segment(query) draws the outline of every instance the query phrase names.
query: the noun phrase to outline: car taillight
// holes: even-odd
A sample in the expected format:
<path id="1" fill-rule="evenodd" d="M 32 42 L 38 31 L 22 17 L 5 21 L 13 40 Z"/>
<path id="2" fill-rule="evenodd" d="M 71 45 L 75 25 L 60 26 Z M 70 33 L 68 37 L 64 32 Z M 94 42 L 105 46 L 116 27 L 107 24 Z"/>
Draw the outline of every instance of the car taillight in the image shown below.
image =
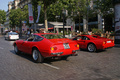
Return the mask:
<path id="1" fill-rule="evenodd" d="M 104 45 L 106 42 L 103 42 Z"/>
<path id="2" fill-rule="evenodd" d="M 79 44 L 78 44 L 76 45 L 75 46 L 75 47 L 79 47 Z"/>
<path id="3" fill-rule="evenodd" d="M 112 42 L 114 43 L 114 39 Z"/>
<path id="4" fill-rule="evenodd" d="M 51 47 L 52 52 L 53 50 L 57 50 L 57 47 Z"/>
<path id="5" fill-rule="evenodd" d="M 9 38 L 11 37 L 10 35 Z"/>

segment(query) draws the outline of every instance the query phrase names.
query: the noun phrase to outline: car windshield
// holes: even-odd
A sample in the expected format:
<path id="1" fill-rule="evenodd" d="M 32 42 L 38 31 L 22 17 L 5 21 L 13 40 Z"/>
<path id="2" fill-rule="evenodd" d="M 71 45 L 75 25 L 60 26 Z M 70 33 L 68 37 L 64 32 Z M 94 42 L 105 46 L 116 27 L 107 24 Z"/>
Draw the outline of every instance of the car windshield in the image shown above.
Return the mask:
<path id="1" fill-rule="evenodd" d="M 10 32 L 9 35 L 19 35 L 15 32 Z"/>
<path id="2" fill-rule="evenodd" d="M 54 39 L 61 38 L 65 38 L 61 35 L 51 34 L 44 34 L 46 35 L 41 35 L 44 37 L 48 39 Z"/>

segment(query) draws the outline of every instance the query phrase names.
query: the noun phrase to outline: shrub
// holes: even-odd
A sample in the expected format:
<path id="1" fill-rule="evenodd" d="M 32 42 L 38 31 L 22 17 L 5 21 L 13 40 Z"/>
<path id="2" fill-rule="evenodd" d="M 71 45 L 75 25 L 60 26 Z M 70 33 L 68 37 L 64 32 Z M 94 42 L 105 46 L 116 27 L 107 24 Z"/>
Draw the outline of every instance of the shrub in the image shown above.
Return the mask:
<path id="1" fill-rule="evenodd" d="M 104 32 L 100 29 L 93 28 L 92 31 L 92 33 L 96 34 L 100 34 Z"/>

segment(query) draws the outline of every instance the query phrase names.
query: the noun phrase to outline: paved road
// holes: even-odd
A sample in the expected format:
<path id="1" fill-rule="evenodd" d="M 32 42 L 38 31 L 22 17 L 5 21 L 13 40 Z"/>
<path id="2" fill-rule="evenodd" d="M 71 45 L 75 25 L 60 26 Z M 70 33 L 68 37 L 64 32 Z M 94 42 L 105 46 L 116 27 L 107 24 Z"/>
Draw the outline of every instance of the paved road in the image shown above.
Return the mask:
<path id="1" fill-rule="evenodd" d="M 31 56 L 23 53 L 20 55 L 16 55 L 13 50 L 13 46 L 12 45 L 14 41 L 6 41 L 1 35 L 0 38 L 0 80 L 120 80 L 120 48 L 118 47 L 111 48 L 97 53 L 90 53 L 86 51 L 78 51 L 79 55 L 77 56 L 73 56 L 69 57 L 67 61 L 65 60 L 55 60 L 47 59 L 43 62 L 45 63 L 34 63 Z"/>

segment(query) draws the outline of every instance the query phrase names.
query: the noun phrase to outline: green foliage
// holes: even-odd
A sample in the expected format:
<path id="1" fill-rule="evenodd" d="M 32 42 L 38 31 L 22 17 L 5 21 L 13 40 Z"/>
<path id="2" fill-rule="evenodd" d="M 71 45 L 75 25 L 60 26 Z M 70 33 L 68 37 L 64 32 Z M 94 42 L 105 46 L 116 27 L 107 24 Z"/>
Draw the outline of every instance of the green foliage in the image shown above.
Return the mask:
<path id="1" fill-rule="evenodd" d="M 67 35 L 71 34 L 71 31 L 69 29 L 68 31 L 66 30 L 64 31 L 65 35 Z M 58 35 L 63 35 L 63 31 L 58 33 L 60 34 Z"/>
<path id="2" fill-rule="evenodd" d="M 25 5 L 23 9 L 22 10 L 22 19 L 23 21 L 27 21 L 26 25 L 30 25 L 29 22 L 29 17 L 28 13 L 29 15 L 28 10 L 28 5 Z"/>
<path id="3" fill-rule="evenodd" d="M 10 23 L 10 27 L 13 27 L 21 25 L 20 24 L 20 20 L 22 20 L 22 12 L 20 8 L 12 10 L 11 9 L 9 17 Z"/>
<path id="4" fill-rule="evenodd" d="M 112 2 L 112 0 L 100 0 L 102 1 L 96 0 L 94 2 L 94 4 L 96 4 L 93 10 L 89 7 L 90 0 L 32 0 L 33 9 L 35 9 L 35 16 L 37 19 L 37 5 L 40 5 L 41 6 L 41 10 L 40 14 L 39 23 L 43 23 L 44 21 L 44 19 L 51 21 L 62 21 L 63 18 L 61 17 L 63 16 L 62 11 L 64 9 L 68 11 L 68 15 L 65 17 L 68 17 L 72 19 L 72 20 L 76 20 L 74 19 L 79 18 L 79 20 L 83 17 L 87 15 L 88 14 L 89 19 L 90 17 L 94 17 L 96 15 L 93 15 L 99 13 L 100 10 L 102 14 L 108 15 L 108 14 L 105 13 L 108 11 L 109 11 L 109 9 L 113 7 Z M 17 26 L 19 26 L 20 20 L 23 21 L 27 21 L 27 25 L 29 25 L 28 12 L 28 6 L 26 5 L 22 10 L 20 9 L 15 10 L 11 10 L 10 15 L 10 24 L 12 27 Z M 112 13 L 114 12 L 109 12 L 109 15 L 110 15 L 114 14 Z M 58 18 L 56 18 L 56 16 L 61 16 Z M 79 22 L 80 24 L 80 21 Z"/>
<path id="5" fill-rule="evenodd" d="M 64 9 L 68 11 L 68 15 L 65 17 L 71 17 L 74 21 L 75 18 L 79 16 L 80 13 L 80 16 L 86 15 L 87 14 L 87 10 L 89 2 L 90 4 L 89 0 L 87 5 L 87 3 L 86 0 L 32 0 L 32 4 L 36 6 L 36 4 L 38 4 L 42 6 L 41 9 L 42 11 L 41 12 L 40 19 L 44 19 L 42 18 L 44 17 L 45 19 L 45 10 L 47 14 L 47 19 L 50 21 L 57 21 L 55 20 L 60 21 L 62 21 L 62 10 Z M 56 16 L 60 16 L 57 20 Z M 40 22 L 44 22 L 41 20 L 40 21 Z M 44 16 L 43 15 L 44 13 Z"/>
<path id="6" fill-rule="evenodd" d="M 11 10 L 9 16 L 10 23 L 10 27 L 14 27 L 17 26 L 17 27 L 21 25 L 19 24 L 23 21 L 27 21 L 27 25 L 29 25 L 29 23 L 28 19 L 29 21 L 28 16 L 28 6 L 27 5 L 22 9 L 18 8 L 18 9 Z M 21 21 L 21 22 L 20 23 L 20 21 Z"/>
<path id="7" fill-rule="evenodd" d="M 106 16 L 104 15 L 113 14 L 113 11 L 110 10 L 110 8 L 113 8 L 113 0 L 100 0 L 102 1 L 97 0 L 93 2 L 96 4 L 95 11 L 100 14 L 101 12 L 101 15 Z"/>
<path id="8" fill-rule="evenodd" d="M 104 32 L 100 29 L 93 28 L 92 31 L 92 33 L 96 34 L 100 34 Z"/>
<path id="9" fill-rule="evenodd" d="M 62 2 L 64 0 L 59 0 L 49 6 L 47 10 L 47 15 L 49 15 L 48 18 L 49 21 L 58 21 L 62 21 L 62 17 L 61 18 L 62 14 L 62 11 L 64 6 Z M 61 16 L 59 18 L 55 17 L 57 16 Z M 61 19 L 61 20 L 60 20 L 60 19 Z"/>
<path id="10" fill-rule="evenodd" d="M 0 24 L 4 24 L 4 23 L 6 20 L 6 12 L 4 10 L 0 10 Z"/>

